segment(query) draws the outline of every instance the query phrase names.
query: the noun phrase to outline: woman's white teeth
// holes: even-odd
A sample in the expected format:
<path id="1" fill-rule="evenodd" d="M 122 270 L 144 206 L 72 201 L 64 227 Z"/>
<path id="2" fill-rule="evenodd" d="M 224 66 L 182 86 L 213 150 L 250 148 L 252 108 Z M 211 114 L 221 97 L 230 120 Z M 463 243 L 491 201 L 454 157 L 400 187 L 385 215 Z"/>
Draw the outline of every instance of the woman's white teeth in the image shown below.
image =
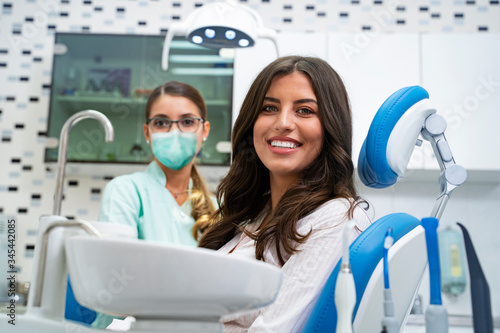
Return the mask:
<path id="1" fill-rule="evenodd" d="M 298 144 L 294 143 L 295 142 L 285 141 L 276 141 L 274 140 L 270 142 L 271 146 L 281 148 L 294 148 L 298 147 Z"/>

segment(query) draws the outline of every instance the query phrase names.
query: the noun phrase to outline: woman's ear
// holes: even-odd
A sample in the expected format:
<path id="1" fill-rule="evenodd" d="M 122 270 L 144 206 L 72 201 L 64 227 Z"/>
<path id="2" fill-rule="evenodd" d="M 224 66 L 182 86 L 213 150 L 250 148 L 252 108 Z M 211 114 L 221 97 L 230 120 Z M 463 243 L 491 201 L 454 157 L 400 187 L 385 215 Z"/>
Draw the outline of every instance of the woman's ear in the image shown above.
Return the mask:
<path id="1" fill-rule="evenodd" d="M 204 121 L 203 134 L 202 132 L 203 141 L 206 141 L 208 137 L 210 129 L 210 124 L 207 120 L 205 123 Z"/>
<path id="2" fill-rule="evenodd" d="M 145 138 L 147 143 L 149 144 L 151 141 L 150 135 L 149 133 L 149 129 L 147 124 L 143 124 L 143 129 Z"/>

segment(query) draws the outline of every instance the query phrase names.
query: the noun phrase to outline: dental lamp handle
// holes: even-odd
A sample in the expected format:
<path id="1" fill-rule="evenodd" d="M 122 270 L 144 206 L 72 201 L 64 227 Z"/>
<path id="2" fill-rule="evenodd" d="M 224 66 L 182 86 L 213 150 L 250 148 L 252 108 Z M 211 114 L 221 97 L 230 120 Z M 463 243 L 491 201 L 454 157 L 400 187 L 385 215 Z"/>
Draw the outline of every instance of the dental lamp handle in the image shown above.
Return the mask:
<path id="1" fill-rule="evenodd" d="M 276 37 L 277 34 L 275 30 L 266 28 L 259 28 L 257 34 L 258 38 L 262 38 L 271 40 L 275 46 L 276 54 L 277 59 L 279 56 L 279 49 Z"/>
<path id="2" fill-rule="evenodd" d="M 226 4 L 227 3 L 235 7 L 238 7 L 249 13 L 254 17 L 257 24 L 257 37 L 260 38 L 268 39 L 272 41 L 275 47 L 276 53 L 276 57 L 279 58 L 279 50 L 276 38 L 276 31 L 273 29 L 265 28 L 261 17 L 258 12 L 251 8 L 247 6 L 242 5 L 233 0 L 226 0 Z"/>
<path id="3" fill-rule="evenodd" d="M 176 36 L 185 36 L 187 32 L 187 23 L 183 24 L 184 23 L 173 23 L 169 29 L 166 34 L 162 52 L 162 56 L 161 60 L 162 70 L 167 71 L 168 67 L 169 54 L 172 40 Z"/>

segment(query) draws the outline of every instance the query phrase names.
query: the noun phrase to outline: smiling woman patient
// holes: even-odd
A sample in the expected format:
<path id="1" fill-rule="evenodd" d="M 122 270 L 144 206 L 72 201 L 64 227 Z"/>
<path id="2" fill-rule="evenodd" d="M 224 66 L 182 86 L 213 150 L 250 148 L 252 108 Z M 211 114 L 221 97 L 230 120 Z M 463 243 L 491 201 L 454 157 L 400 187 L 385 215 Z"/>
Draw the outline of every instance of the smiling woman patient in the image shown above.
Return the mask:
<path id="1" fill-rule="evenodd" d="M 283 280 L 279 293 L 274 303 L 256 311 L 223 317 L 224 332 L 295 332 L 300 331 L 329 275 L 341 256 L 343 226 L 352 217 L 357 222 L 350 235 L 351 242 L 371 223 L 363 207 L 365 202 L 357 196 L 353 181 L 353 165 L 351 157 L 352 124 L 348 97 L 342 81 L 336 72 L 324 61 L 318 58 L 291 56 L 277 59 L 266 67 L 255 79 L 243 103 L 232 134 L 233 162 L 227 175 L 221 182 L 217 190 L 218 201 L 222 203 L 214 216 L 214 224 L 202 237 L 199 246 L 218 250 L 225 253 L 264 261 L 282 268 Z"/>

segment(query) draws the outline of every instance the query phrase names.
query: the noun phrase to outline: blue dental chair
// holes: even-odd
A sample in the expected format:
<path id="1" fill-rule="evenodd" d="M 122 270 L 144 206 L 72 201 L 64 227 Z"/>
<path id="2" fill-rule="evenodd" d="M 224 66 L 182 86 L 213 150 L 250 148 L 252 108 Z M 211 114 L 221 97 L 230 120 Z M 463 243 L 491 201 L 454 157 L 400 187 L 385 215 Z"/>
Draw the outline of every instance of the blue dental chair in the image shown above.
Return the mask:
<path id="1" fill-rule="evenodd" d="M 460 166 L 456 165 L 444 135 L 446 122 L 429 102 L 429 96 L 426 90 L 419 86 L 411 86 L 396 91 L 380 107 L 373 120 L 359 156 L 358 165 L 358 174 L 361 180 L 366 186 L 379 189 L 387 188 L 403 177 L 415 145 L 421 145 L 420 136 L 431 143 L 442 172 L 439 178 L 441 192 L 430 215 L 439 219 L 453 189 L 462 184 L 466 178 L 466 171 Z M 383 217 L 376 221 L 359 236 L 350 246 L 350 262 L 356 290 L 356 302 L 353 314 L 353 329 L 355 333 L 381 332 L 381 320 L 384 316 L 383 308 L 384 300 L 383 294 L 384 286 L 383 268 L 384 238 L 389 227 L 393 229 L 394 244 L 389 251 L 389 267 L 391 278 L 391 285 L 396 319 L 401 329 L 405 324 L 428 262 L 425 233 L 419 219 L 405 213 L 394 213 Z M 339 262 L 327 281 L 304 327 L 302 332 L 336 332 L 337 314 L 334 297 L 336 283 L 341 263 Z"/>

